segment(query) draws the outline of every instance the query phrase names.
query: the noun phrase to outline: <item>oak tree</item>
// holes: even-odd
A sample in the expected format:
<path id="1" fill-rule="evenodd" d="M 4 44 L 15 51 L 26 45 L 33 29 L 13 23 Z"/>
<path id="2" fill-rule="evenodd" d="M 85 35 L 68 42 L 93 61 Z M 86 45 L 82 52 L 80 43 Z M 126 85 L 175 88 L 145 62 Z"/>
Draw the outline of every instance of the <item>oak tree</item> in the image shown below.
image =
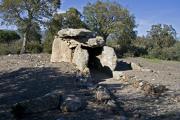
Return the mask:
<path id="1" fill-rule="evenodd" d="M 26 49 L 26 45 L 28 40 L 28 37 L 32 29 L 30 28 L 33 26 L 32 24 L 36 23 L 43 26 L 47 25 L 45 23 L 51 19 L 53 15 L 60 7 L 61 1 L 59 0 L 1 0 L 0 5 L 0 16 L 3 20 L 4 23 L 16 25 L 22 32 L 23 30 L 23 37 L 24 37 L 22 46 L 21 53 L 24 53 Z"/>

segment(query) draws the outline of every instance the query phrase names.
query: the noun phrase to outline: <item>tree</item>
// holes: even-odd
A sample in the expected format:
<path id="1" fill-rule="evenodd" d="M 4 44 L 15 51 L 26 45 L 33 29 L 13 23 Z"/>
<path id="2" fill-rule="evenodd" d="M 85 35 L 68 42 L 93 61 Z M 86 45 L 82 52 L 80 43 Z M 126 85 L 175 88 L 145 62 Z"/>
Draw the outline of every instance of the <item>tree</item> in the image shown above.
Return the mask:
<path id="1" fill-rule="evenodd" d="M 45 52 L 49 52 L 49 53 L 51 52 L 51 48 L 54 37 L 60 29 L 69 28 L 77 28 L 75 29 L 82 28 L 86 28 L 86 26 L 84 22 L 82 20 L 82 16 L 80 12 L 76 9 L 75 8 L 71 8 L 69 9 L 64 13 L 56 14 L 54 15 L 52 20 L 49 22 L 48 26 L 49 26 L 47 31 L 46 32 L 46 36 L 44 44 L 44 50 Z"/>
<path id="2" fill-rule="evenodd" d="M 28 37 L 30 33 L 31 27 L 33 26 L 32 24 L 36 23 L 40 25 L 45 25 L 45 22 L 49 21 L 60 6 L 61 3 L 60 0 L 1 0 L 0 4 L 0 8 L 1 18 L 3 18 L 4 21 L 9 24 L 13 24 L 17 26 L 23 32 L 24 40 L 23 38 L 23 43 L 21 51 L 21 53 L 24 53 L 26 49 L 26 44 L 28 40 Z"/>
<path id="3" fill-rule="evenodd" d="M 48 27 L 49 25 L 48 29 L 51 33 L 55 34 L 56 33 L 61 29 L 66 28 L 86 28 L 86 27 L 85 23 L 80 19 L 82 19 L 82 15 L 81 14 L 77 9 L 73 8 L 69 8 L 65 13 L 56 14 L 54 15 L 52 20 L 49 22 Z"/>
<path id="4" fill-rule="evenodd" d="M 135 23 L 134 16 L 130 14 L 128 10 L 122 7 L 121 6 L 121 5 L 115 2 L 108 2 L 110 1 L 103 2 L 99 0 L 97 2 L 93 4 L 89 3 L 84 8 L 83 15 L 84 13 L 84 20 L 90 30 L 94 31 L 99 35 L 104 37 L 105 40 L 112 32 L 115 35 L 118 40 L 117 42 L 121 43 L 121 41 L 128 41 L 127 43 L 132 40 L 135 39 L 136 35 L 136 33 L 134 30 L 135 26 L 136 27 Z"/>
<path id="5" fill-rule="evenodd" d="M 34 23 L 33 22 L 29 30 L 29 34 L 27 36 L 27 42 L 35 42 L 33 41 L 40 43 L 41 43 L 41 37 L 42 39 L 41 33 L 41 29 L 39 25 L 40 24 Z M 22 34 L 23 34 L 23 29 L 22 31 L 19 27 L 18 31 Z"/>
<path id="6" fill-rule="evenodd" d="M 65 28 L 77 28 L 75 29 L 82 28 L 86 28 L 86 27 L 85 23 L 80 19 L 82 19 L 82 15 L 81 14 L 78 10 L 74 8 L 70 8 L 64 15 L 63 13 L 63 22 L 62 27 Z"/>
<path id="7" fill-rule="evenodd" d="M 20 36 L 14 31 L 0 30 L 0 42 L 9 44 L 11 42 L 15 40 L 19 40 L 20 38 Z"/>
<path id="8" fill-rule="evenodd" d="M 151 43 L 155 49 L 155 47 L 161 48 L 161 49 L 166 47 L 170 47 L 174 45 L 176 41 L 176 30 L 171 26 L 173 25 L 169 25 L 163 24 L 165 25 L 158 24 L 156 25 L 152 25 L 151 29 L 152 30 L 148 31 L 148 35 L 147 36 L 150 41 L 150 45 Z"/>

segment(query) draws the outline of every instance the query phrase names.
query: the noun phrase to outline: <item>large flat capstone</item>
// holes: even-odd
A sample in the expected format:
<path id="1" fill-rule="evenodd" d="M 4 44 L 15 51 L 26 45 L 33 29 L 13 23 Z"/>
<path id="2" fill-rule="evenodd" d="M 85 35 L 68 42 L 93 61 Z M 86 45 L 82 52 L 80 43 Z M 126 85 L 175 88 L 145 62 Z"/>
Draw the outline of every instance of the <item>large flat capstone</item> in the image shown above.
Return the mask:
<path id="1" fill-rule="evenodd" d="M 63 29 L 58 32 L 59 37 L 63 38 L 68 37 L 93 37 L 93 32 L 89 31 L 91 30 L 83 29 L 76 29 L 66 28 L 68 29 Z"/>

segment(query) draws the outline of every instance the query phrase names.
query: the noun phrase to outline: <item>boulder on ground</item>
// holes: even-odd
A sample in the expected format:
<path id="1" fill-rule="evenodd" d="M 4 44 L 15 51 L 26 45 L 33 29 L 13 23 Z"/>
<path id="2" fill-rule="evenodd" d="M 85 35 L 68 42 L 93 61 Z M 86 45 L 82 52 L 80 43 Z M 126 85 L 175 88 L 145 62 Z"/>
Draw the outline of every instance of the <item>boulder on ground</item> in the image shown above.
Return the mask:
<path id="1" fill-rule="evenodd" d="M 78 29 L 66 28 L 68 29 L 63 29 L 58 32 L 58 36 L 61 38 L 72 37 L 87 37 L 85 38 L 93 37 L 93 32 L 89 31 L 91 30 L 83 29 Z"/>
<path id="2" fill-rule="evenodd" d="M 134 70 L 141 71 L 142 67 L 141 68 L 140 64 L 137 64 L 132 62 L 131 65 L 132 70 Z"/>
<path id="3" fill-rule="evenodd" d="M 28 100 L 17 103 L 12 106 L 12 112 L 14 115 L 14 116 L 26 114 L 38 113 L 43 111 L 47 111 L 53 109 L 58 108 L 59 104 L 61 103 L 62 97 L 61 93 L 57 92 L 53 93 L 50 93 L 45 95 L 41 97 L 36 98 L 31 100 Z"/>
<path id="4" fill-rule="evenodd" d="M 105 87 L 99 86 L 96 91 L 96 97 L 97 101 L 104 102 L 102 101 L 107 101 L 111 99 L 110 93 L 109 92 Z"/>
<path id="5" fill-rule="evenodd" d="M 78 97 L 74 95 L 68 95 L 64 100 L 61 106 L 60 107 L 61 111 L 64 112 L 76 112 L 84 108 L 85 106 L 85 102 L 84 102 Z"/>
<path id="6" fill-rule="evenodd" d="M 66 41 L 64 41 L 60 38 L 56 38 L 53 43 L 52 52 L 51 58 L 51 62 L 71 62 L 72 58 L 72 51 L 73 50 L 69 49 L 68 43 L 67 45 Z"/>

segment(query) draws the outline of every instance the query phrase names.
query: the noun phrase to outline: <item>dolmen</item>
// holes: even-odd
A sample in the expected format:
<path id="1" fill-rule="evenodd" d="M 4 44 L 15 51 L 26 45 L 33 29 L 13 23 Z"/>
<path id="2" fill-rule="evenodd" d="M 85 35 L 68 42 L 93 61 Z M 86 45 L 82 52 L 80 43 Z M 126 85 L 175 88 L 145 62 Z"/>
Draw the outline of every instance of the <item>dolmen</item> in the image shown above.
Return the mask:
<path id="1" fill-rule="evenodd" d="M 51 62 L 67 62 L 75 64 L 77 68 L 80 71 L 84 74 L 88 74 L 90 73 L 90 69 L 94 69 L 103 70 L 108 72 L 112 74 L 116 67 L 117 63 L 117 57 L 113 48 L 106 46 L 105 41 L 102 36 L 95 36 L 95 34 L 89 30 L 85 29 L 76 29 L 66 28 L 68 29 L 63 29 L 58 32 L 57 37 L 56 35 L 53 42 L 52 49 Z"/>

